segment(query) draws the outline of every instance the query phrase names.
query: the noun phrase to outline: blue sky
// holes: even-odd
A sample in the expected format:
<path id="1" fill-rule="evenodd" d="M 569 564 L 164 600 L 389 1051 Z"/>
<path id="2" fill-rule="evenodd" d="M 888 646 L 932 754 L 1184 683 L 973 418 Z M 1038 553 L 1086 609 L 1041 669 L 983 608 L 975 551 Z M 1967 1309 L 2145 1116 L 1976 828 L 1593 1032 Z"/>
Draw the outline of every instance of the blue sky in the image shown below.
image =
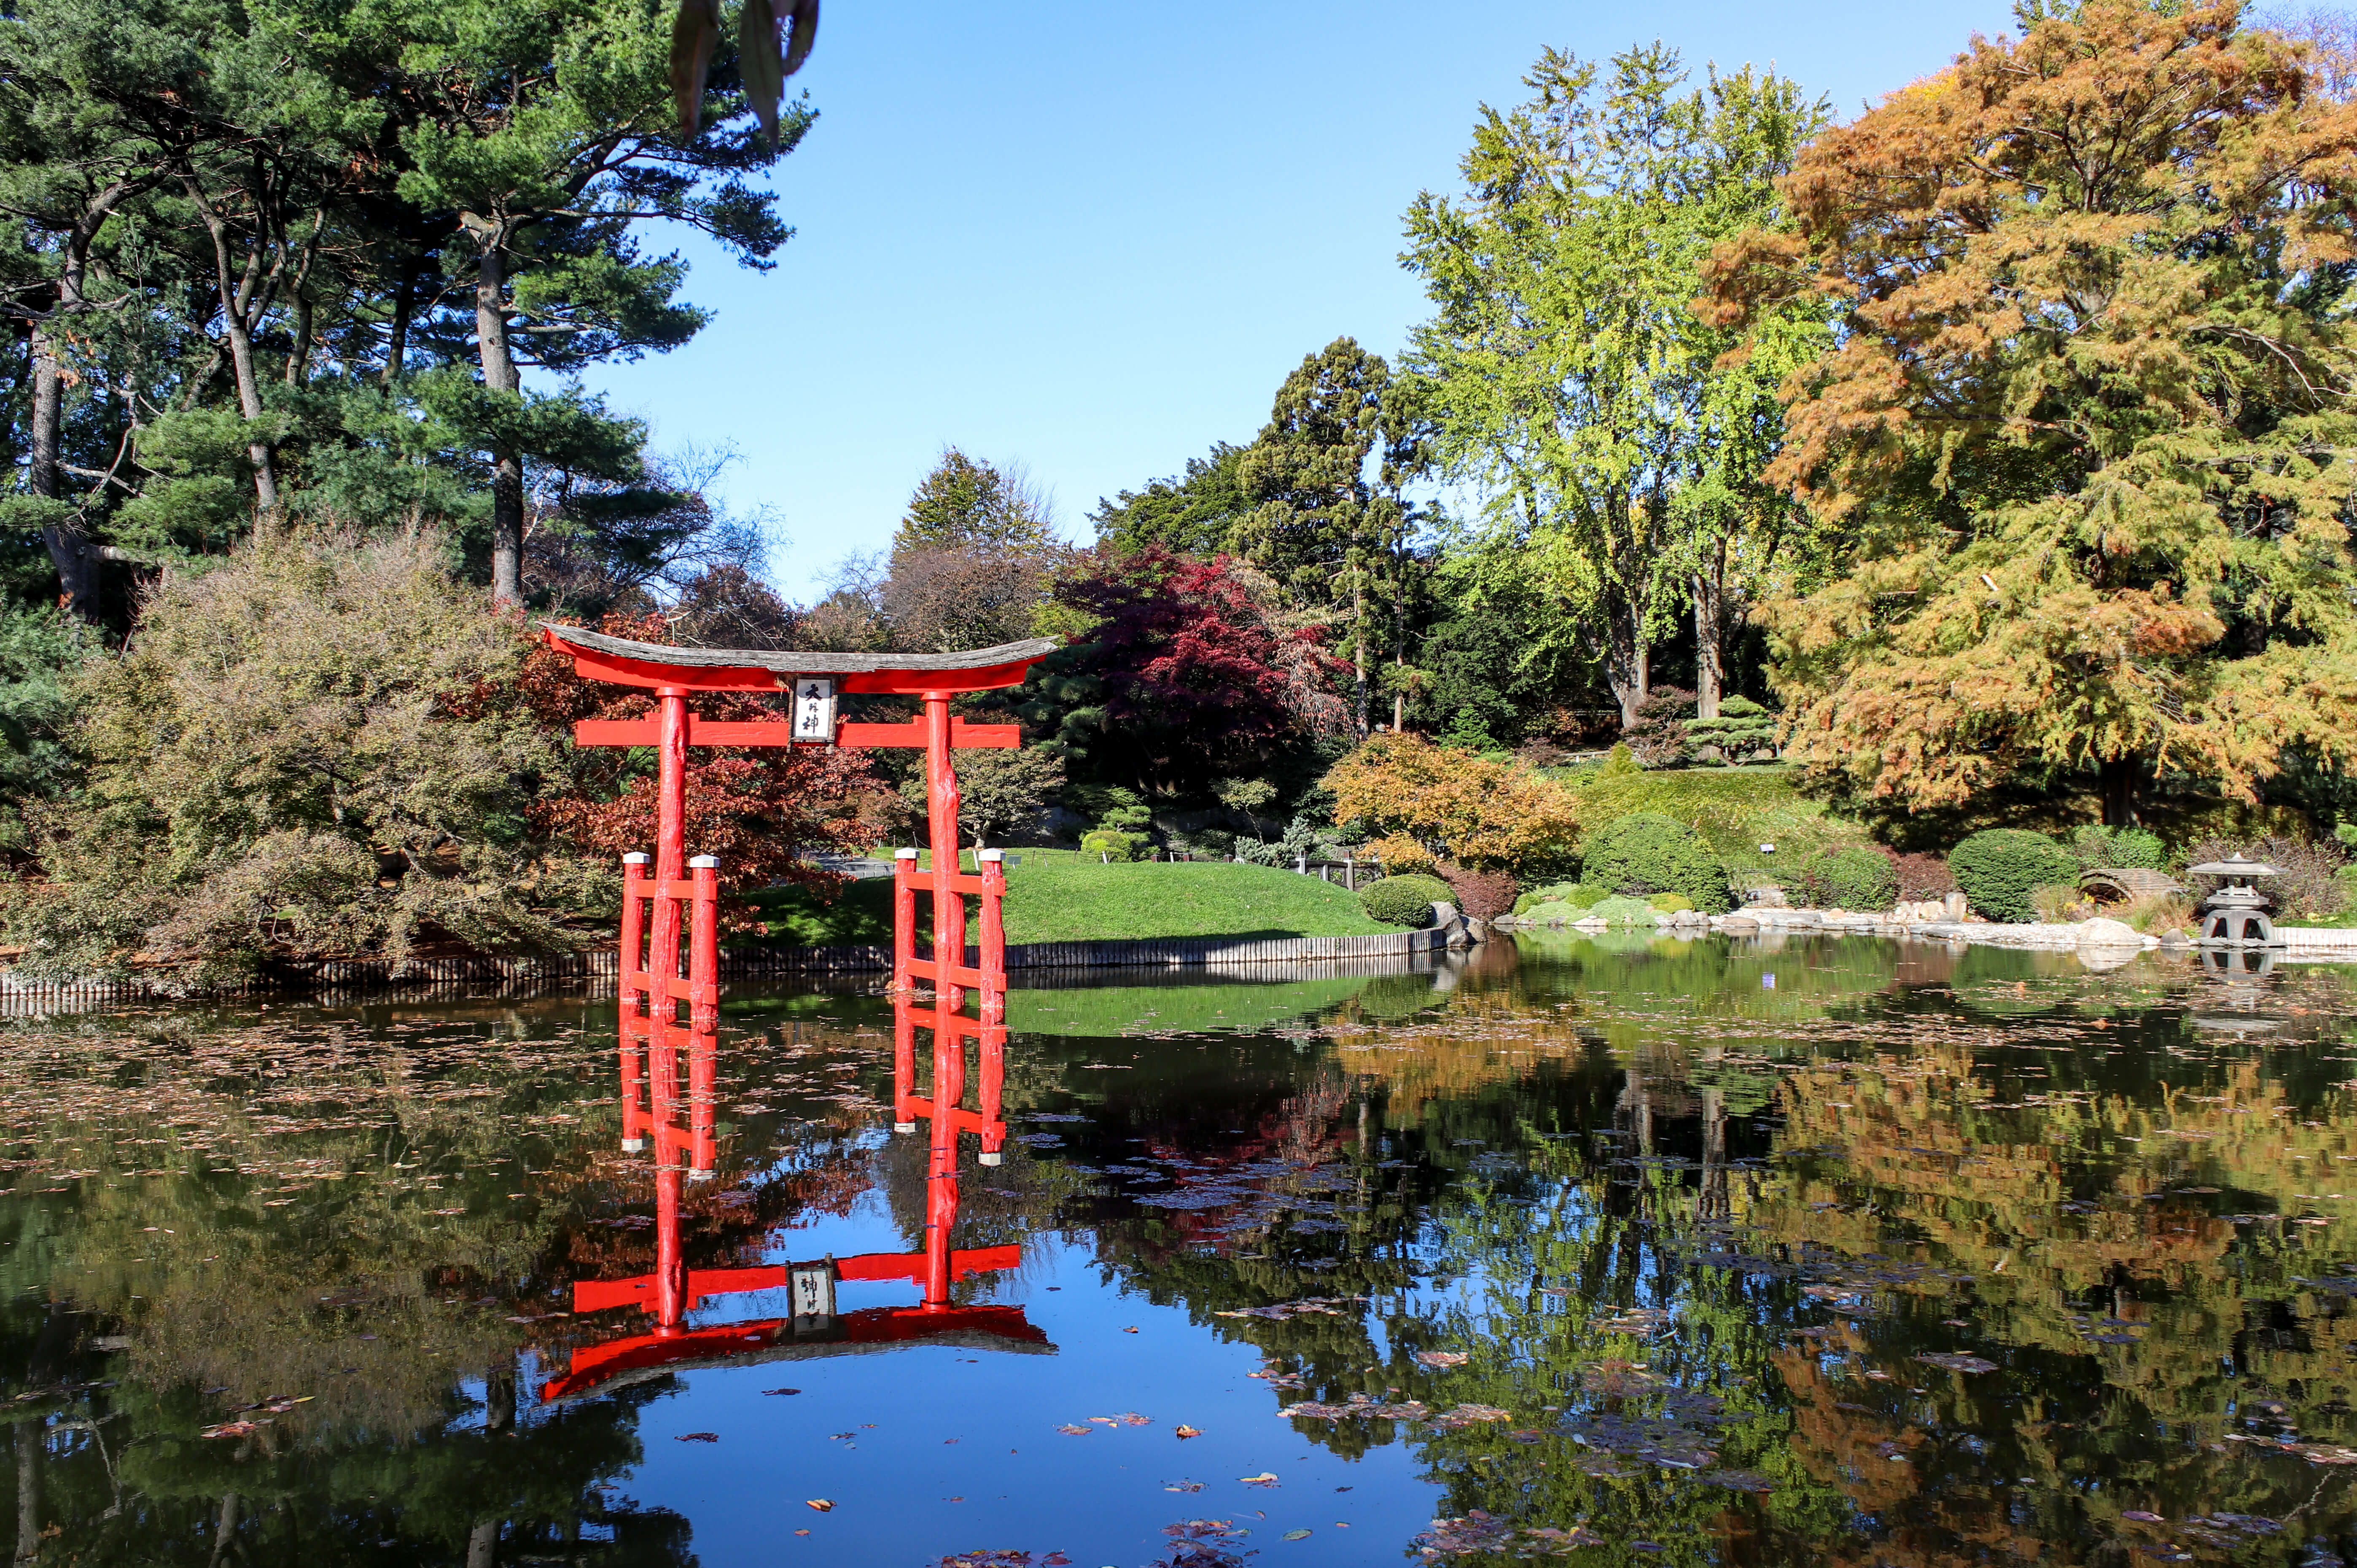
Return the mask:
<path id="1" fill-rule="evenodd" d="M 773 520 L 772 579 L 791 596 L 805 598 L 845 553 L 885 546 L 909 492 L 945 444 L 1024 466 L 1055 495 L 1064 532 L 1083 539 L 1096 499 L 1174 471 L 1216 439 L 1247 440 L 1265 418 L 1275 385 L 1302 357 L 1341 333 L 1393 355 L 1423 309 L 1417 285 L 1397 266 L 1401 216 L 1420 188 L 1450 189 L 1480 103 L 1519 101 L 1522 73 L 1546 44 L 1597 57 L 1660 37 L 1693 66 L 1767 63 L 1831 98 L 1840 116 L 1944 64 L 1971 35 L 2009 26 L 2003 0 L 1599 5 L 1493 0 L 1410 5 L 1397 0 L 978 5 L 924 0 L 828 0 L 814 56 L 802 75 L 820 122 L 773 177 L 796 235 L 764 275 L 694 244 L 688 297 L 718 313 L 698 339 L 673 354 L 602 369 L 590 383 L 652 426 L 657 449 L 731 446 L 740 455 L 718 486 L 729 506 Z"/>

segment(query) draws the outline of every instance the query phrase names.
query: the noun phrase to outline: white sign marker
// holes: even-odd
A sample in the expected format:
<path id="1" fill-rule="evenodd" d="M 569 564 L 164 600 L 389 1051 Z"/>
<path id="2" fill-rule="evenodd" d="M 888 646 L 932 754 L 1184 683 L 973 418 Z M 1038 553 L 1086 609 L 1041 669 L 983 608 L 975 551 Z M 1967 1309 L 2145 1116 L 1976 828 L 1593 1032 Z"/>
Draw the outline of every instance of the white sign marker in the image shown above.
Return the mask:
<path id="1" fill-rule="evenodd" d="M 835 735 L 835 698 L 833 682 L 827 678 L 797 677 L 794 686 L 792 739 L 797 742 L 833 744 Z"/>

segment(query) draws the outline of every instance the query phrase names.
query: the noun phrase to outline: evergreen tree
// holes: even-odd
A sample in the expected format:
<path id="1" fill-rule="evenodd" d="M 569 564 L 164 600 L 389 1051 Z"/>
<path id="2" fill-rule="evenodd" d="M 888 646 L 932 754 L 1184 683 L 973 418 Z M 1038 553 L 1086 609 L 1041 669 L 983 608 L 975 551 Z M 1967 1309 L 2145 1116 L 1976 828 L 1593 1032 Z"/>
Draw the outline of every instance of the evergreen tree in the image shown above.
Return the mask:
<path id="1" fill-rule="evenodd" d="M 1141 491 L 1124 490 L 1113 500 L 1101 499 L 1092 517 L 1100 546 L 1129 554 L 1155 547 L 1178 554 L 1210 555 L 1231 547 L 1235 526 L 1251 510 L 1251 499 L 1238 471 L 1246 449 L 1221 440 L 1204 456 L 1189 458 L 1182 474 L 1148 482 Z"/>

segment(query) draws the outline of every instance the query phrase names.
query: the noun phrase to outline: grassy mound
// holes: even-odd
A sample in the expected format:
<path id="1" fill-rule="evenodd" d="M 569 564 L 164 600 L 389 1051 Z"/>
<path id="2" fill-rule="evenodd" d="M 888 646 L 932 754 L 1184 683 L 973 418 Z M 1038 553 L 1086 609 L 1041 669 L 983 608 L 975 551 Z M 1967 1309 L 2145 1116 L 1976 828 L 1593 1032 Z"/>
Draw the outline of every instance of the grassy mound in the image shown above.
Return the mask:
<path id="1" fill-rule="evenodd" d="M 1625 816 L 1653 812 L 1692 826 L 1731 873 L 1758 872 L 1778 878 L 1797 876 L 1799 864 L 1816 855 L 1870 843 L 1864 825 L 1829 815 L 1822 802 L 1803 797 L 1796 788 L 1799 770 L 1787 766 L 1659 770 L 1608 777 L 1597 768 L 1574 768 L 1562 776 L 1577 791 L 1578 819 L 1585 836 Z M 1758 845 L 1774 843 L 1775 853 L 1763 855 Z"/>
<path id="2" fill-rule="evenodd" d="M 1356 897 L 1338 886 L 1277 868 L 1220 863 L 1101 863 L 1095 855 L 1069 851 L 1026 849 L 1009 871 L 1006 911 L 1010 943 L 1202 937 L 1265 938 L 1383 934 L 1395 929 L 1368 918 Z M 891 881 L 873 878 L 850 885 L 831 902 L 799 887 L 766 889 L 753 896 L 770 931 L 745 940 L 763 946 L 883 945 L 891 941 Z M 969 916 L 968 940 L 978 940 L 978 924 Z"/>

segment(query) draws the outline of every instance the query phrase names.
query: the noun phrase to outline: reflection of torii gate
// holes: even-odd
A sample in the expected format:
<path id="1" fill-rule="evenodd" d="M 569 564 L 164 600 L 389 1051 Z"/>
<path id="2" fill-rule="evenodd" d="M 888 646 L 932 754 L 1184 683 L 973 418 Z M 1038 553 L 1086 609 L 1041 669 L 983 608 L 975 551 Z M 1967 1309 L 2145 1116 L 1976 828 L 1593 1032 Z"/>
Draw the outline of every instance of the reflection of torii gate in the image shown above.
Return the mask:
<path id="1" fill-rule="evenodd" d="M 954 1307 L 949 1287 L 968 1273 L 1017 1266 L 1017 1248 L 952 1251 L 960 1131 L 980 1134 L 985 1164 L 996 1164 L 1006 1133 L 1000 1112 L 1005 1034 L 1004 868 L 991 851 L 970 875 L 960 865 L 954 748 L 1018 745 L 1016 725 L 968 725 L 947 712 L 952 695 L 1015 685 L 1055 645 L 1043 639 L 962 653 L 926 655 L 832 654 L 671 648 L 544 624 L 544 635 L 587 679 L 655 691 L 658 714 L 635 721 L 581 721 L 577 745 L 653 746 L 658 752 L 657 847 L 651 878 L 642 854 L 626 856 L 619 991 L 625 1149 L 656 1144 L 658 1259 L 655 1274 L 576 1285 L 576 1311 L 642 1305 L 656 1317 L 655 1332 L 576 1351 L 570 1372 L 545 1386 L 544 1398 L 558 1399 L 634 1369 L 802 1345 L 854 1347 L 975 1332 L 1007 1343 L 1045 1344 L 1017 1307 Z M 687 746 L 920 746 L 927 751 L 930 871 L 919 871 L 907 850 L 895 860 L 896 1127 L 931 1119 L 925 1251 L 739 1270 L 687 1271 L 678 1233 L 681 1178 L 713 1174 L 717 1008 L 716 862 L 705 855 L 684 865 L 685 749 Z M 690 1329 L 681 1320 L 706 1295 L 791 1286 L 793 1318 Z M 705 723 L 686 707 L 692 691 L 793 693 L 791 717 L 782 722 Z M 837 1279 L 922 1279 L 922 1306 L 834 1314 Z M 840 691 L 920 696 L 924 716 L 919 724 L 836 724 L 834 702 Z M 933 893 L 933 960 L 914 958 L 915 892 Z M 914 1035 L 920 1026 L 932 1034 L 932 1094 L 916 1094 Z M 964 894 L 981 896 L 981 945 L 974 965 L 964 962 Z M 980 1046 L 980 1109 L 963 1109 L 966 1038 Z M 679 1053 L 688 1056 L 688 1126 L 677 1118 Z M 932 1006 L 918 1009 L 912 983 L 931 981 Z M 976 990 L 979 1017 L 963 1014 L 963 991 Z M 681 977 L 681 935 L 688 935 L 687 976 Z"/>

